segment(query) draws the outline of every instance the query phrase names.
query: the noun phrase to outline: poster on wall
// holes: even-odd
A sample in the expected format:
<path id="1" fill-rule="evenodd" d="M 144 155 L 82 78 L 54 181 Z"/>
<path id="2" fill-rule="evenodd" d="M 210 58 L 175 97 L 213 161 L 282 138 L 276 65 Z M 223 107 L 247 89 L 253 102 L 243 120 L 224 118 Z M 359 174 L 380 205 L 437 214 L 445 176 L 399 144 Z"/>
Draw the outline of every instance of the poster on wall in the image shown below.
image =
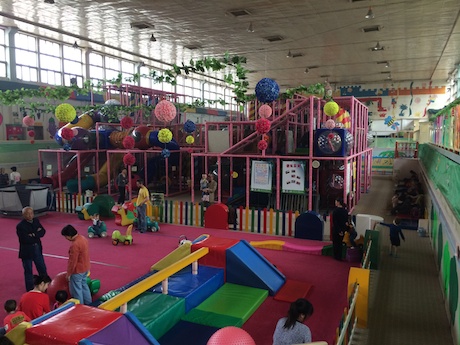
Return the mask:
<path id="1" fill-rule="evenodd" d="M 272 164 L 268 162 L 264 161 L 252 161 L 251 178 L 251 191 L 259 192 L 272 193 Z"/>
<path id="2" fill-rule="evenodd" d="M 282 193 L 305 194 L 305 162 L 299 161 L 282 161 Z"/>

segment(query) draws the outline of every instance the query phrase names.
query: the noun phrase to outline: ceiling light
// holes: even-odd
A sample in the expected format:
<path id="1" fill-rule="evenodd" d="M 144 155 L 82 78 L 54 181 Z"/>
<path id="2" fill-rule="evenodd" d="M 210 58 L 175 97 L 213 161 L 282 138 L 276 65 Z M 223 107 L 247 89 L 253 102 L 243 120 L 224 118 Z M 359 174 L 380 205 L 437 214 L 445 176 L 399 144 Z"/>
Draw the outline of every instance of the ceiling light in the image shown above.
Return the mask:
<path id="1" fill-rule="evenodd" d="M 252 33 L 253 32 L 254 32 L 253 24 L 254 23 L 250 22 L 248 27 L 247 30 L 247 31 Z"/>
<path id="2" fill-rule="evenodd" d="M 72 46 L 74 49 L 78 49 L 79 47 L 78 43 L 77 42 L 76 40 Z"/>
<path id="3" fill-rule="evenodd" d="M 388 61 L 385 65 L 385 68 L 389 68 L 390 67 L 390 63 Z"/>
<path id="4" fill-rule="evenodd" d="M 372 7 L 369 7 L 369 9 L 366 15 L 365 16 L 366 19 L 371 19 L 375 18 L 375 15 L 373 14 Z"/>
<path id="5" fill-rule="evenodd" d="M 289 50 L 286 56 L 287 58 L 291 58 L 292 56 L 292 54 L 290 50 Z"/>
<path id="6" fill-rule="evenodd" d="M 309 72 L 309 68 L 307 67 L 304 72 L 306 74 L 310 73 Z"/>
<path id="7" fill-rule="evenodd" d="M 44 0 L 44 3 L 50 4 L 54 4 L 56 2 L 53 0 Z"/>
<path id="8" fill-rule="evenodd" d="M 392 79 L 392 77 L 390 73 L 387 77 L 387 79 Z"/>
<path id="9" fill-rule="evenodd" d="M 375 45 L 372 49 L 371 47 L 370 50 L 375 51 L 384 50 L 384 47 L 379 44 L 381 43 L 377 42 L 376 47 Z"/>
<path id="10" fill-rule="evenodd" d="M 150 38 L 150 42 L 156 42 L 157 40 L 154 35 L 153 32 Z"/>

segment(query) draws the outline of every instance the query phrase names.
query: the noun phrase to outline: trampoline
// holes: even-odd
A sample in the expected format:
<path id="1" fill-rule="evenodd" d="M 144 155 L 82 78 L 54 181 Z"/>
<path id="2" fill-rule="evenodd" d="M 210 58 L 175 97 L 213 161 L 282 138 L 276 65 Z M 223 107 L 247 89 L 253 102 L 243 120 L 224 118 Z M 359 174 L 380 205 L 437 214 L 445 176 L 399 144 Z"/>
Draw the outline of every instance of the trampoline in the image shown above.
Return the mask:
<path id="1" fill-rule="evenodd" d="M 52 198 L 51 199 L 50 185 L 42 184 L 28 184 L 26 185 L 17 185 L 0 188 L 0 214 L 7 216 L 18 216 L 22 215 L 22 209 L 27 206 L 33 207 L 35 213 L 42 213 L 49 210 Z"/>

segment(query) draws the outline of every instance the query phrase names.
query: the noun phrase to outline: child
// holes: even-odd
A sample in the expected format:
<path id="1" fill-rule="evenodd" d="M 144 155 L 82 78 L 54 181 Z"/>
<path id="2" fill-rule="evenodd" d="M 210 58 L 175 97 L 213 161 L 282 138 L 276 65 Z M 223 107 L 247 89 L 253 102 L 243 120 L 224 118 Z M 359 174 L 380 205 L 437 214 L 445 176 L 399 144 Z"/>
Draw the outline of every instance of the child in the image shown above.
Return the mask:
<path id="1" fill-rule="evenodd" d="M 402 238 L 405 242 L 405 238 L 402 232 L 402 229 L 399 224 L 400 224 L 400 220 L 399 218 L 395 218 L 392 224 L 383 223 L 379 223 L 390 228 L 390 242 L 391 242 L 389 255 L 392 256 L 397 257 L 397 249 L 400 245 L 400 238 Z"/>
<path id="2" fill-rule="evenodd" d="M 55 299 L 56 300 L 55 303 L 53 305 L 53 310 L 57 309 L 58 308 L 68 300 L 68 295 L 67 291 L 63 290 L 59 290 L 56 292 Z"/>
<path id="3" fill-rule="evenodd" d="M 346 233 L 347 231 L 349 235 L 349 241 L 351 245 L 352 249 L 353 248 L 357 246 L 355 242 L 356 236 L 357 238 L 357 233 L 355 227 L 355 225 L 350 217 L 348 222 L 347 223 Z"/>
<path id="4" fill-rule="evenodd" d="M 207 203 L 210 201 L 209 196 L 208 183 L 207 174 L 202 174 L 202 177 L 200 181 L 200 189 L 202 192 L 202 199 L 203 203 Z"/>
<path id="5" fill-rule="evenodd" d="M 5 311 L 9 314 L 4 318 L 4 328 L 5 332 L 9 332 L 23 321 L 30 322 L 31 320 L 25 313 L 21 311 L 17 311 L 17 304 L 15 300 L 11 299 L 5 302 L 4 307 Z"/>
<path id="6" fill-rule="evenodd" d="M 93 224 L 93 228 L 95 233 L 98 234 L 100 233 L 100 228 L 102 223 L 99 219 L 99 214 L 95 213 L 95 214 L 91 216 L 91 217 Z"/>

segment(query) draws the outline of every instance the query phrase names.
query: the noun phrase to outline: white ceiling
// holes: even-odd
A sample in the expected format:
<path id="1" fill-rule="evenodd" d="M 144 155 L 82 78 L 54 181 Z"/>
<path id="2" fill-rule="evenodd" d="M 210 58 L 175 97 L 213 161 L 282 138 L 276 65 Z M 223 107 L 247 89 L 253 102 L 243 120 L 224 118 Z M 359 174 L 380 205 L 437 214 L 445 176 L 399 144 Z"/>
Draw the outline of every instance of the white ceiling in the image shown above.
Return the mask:
<path id="1" fill-rule="evenodd" d="M 251 89 L 263 76 L 275 79 L 282 89 L 327 81 L 339 85 L 387 82 L 390 73 L 393 81 L 445 81 L 460 62 L 460 0 L 245 0 L 226 1 L 222 0 L 124 0 L 118 1 L 96 0 L 55 0 L 55 4 L 48 4 L 40 0 L 1 0 L 0 5 L 0 25 L 15 26 L 24 31 L 72 43 L 76 40 L 80 46 L 118 55 L 114 48 L 118 48 L 128 53 L 125 57 L 146 62 L 150 59 L 171 63 L 188 64 L 189 58 L 220 57 L 226 52 L 246 57 Z M 144 22 L 153 27 L 141 30 L 130 26 L 138 22 Z M 234 10 L 247 10 L 249 15 L 236 17 L 228 12 Z M 362 27 L 380 26 L 380 31 L 364 33 Z M 283 40 L 269 43 L 265 38 L 270 36 L 282 36 Z M 364 19 L 370 5 L 376 18 Z M 380 51 L 370 51 L 378 43 L 385 48 Z M 301 57 L 286 58 L 288 51 Z M 152 33 L 157 37 L 157 42 L 149 42 Z M 251 21 L 255 32 L 246 31 Z M 385 67 L 385 62 L 389 62 L 391 67 Z M 192 50 L 185 46 L 199 47 Z M 303 73 L 308 66 L 310 73 Z"/>

